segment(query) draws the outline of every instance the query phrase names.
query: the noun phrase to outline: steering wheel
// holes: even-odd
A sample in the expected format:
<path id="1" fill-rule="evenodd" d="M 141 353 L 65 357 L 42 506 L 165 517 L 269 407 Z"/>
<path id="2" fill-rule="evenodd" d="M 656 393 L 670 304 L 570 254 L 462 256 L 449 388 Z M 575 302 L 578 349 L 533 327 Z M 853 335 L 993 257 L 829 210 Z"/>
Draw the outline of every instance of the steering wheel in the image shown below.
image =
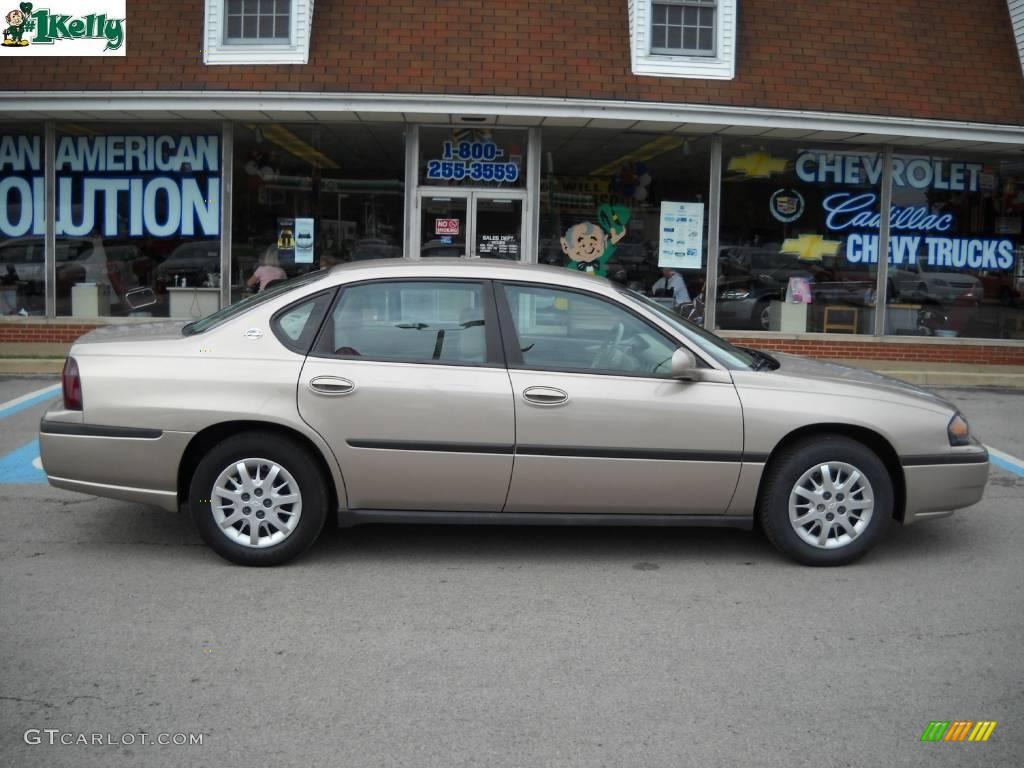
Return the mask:
<path id="1" fill-rule="evenodd" d="M 612 329 L 612 336 L 599 349 L 591 365 L 591 369 L 598 369 L 606 367 L 612 352 L 616 349 L 623 339 L 625 334 L 625 325 L 621 322 L 617 322 Z"/>

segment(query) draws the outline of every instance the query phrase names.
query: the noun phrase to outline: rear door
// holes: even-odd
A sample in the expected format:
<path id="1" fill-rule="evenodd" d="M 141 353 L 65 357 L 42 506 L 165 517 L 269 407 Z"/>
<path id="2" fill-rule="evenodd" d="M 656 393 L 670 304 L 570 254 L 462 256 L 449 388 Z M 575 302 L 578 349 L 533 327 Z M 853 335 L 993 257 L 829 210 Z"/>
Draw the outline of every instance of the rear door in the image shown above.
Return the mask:
<path id="1" fill-rule="evenodd" d="M 678 343 L 620 304 L 593 294 L 528 284 L 507 284 L 497 293 L 515 402 L 517 443 L 515 462 L 506 512 L 530 512 L 672 514 L 721 514 L 726 510 L 738 481 L 743 443 L 741 406 L 735 388 L 727 375 L 719 382 L 683 382 L 669 378 L 670 359 Z"/>
<path id="2" fill-rule="evenodd" d="M 421 280 L 383 280 L 344 286 L 302 371 L 297 389 L 300 416 L 328 441 L 340 463 L 351 509 L 401 510 L 500 511 L 506 498 L 512 467 L 515 429 L 511 387 L 502 356 L 491 287 L 487 281 L 429 279 Z"/>

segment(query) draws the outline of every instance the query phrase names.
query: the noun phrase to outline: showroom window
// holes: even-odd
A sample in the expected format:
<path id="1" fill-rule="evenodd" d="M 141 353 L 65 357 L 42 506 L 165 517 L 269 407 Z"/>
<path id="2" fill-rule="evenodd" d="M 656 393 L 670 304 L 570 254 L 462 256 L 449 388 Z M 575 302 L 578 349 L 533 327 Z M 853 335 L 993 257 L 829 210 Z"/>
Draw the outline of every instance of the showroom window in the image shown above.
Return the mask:
<path id="1" fill-rule="evenodd" d="M 45 315 L 45 261 L 44 238 L 45 233 L 44 158 L 43 130 L 40 124 L 19 123 L 0 126 L 0 315 Z"/>
<path id="2" fill-rule="evenodd" d="M 235 155 L 232 212 L 231 297 L 233 302 L 260 288 L 254 276 L 258 267 L 265 266 L 282 270 L 287 277 L 344 262 L 403 256 L 405 140 L 403 124 L 239 124 L 235 126 L 234 151 Z"/>
<path id="3" fill-rule="evenodd" d="M 148 316 L 199 318 L 219 309 L 221 200 L 221 126 L 193 125 L 185 132 L 179 124 L 83 124 L 59 123 L 56 134 L 56 315 L 77 317 Z M 134 311 L 129 296 L 141 289 L 152 289 L 157 303 Z"/>
<path id="4" fill-rule="evenodd" d="M 703 291 L 707 261 L 708 210 L 705 203 L 709 190 L 712 139 L 679 134 L 600 129 L 548 128 L 542 131 L 543 159 L 540 198 L 538 260 L 543 263 L 609 278 L 649 295 L 659 292 L 659 300 L 675 307 L 674 295 L 663 290 L 666 269 L 678 273 L 685 285 L 687 298 L 697 299 Z M 687 308 L 689 319 L 702 320 L 694 308 Z"/>
<path id="5" fill-rule="evenodd" d="M 720 235 L 715 316 L 717 328 L 768 331 L 873 334 L 879 234 L 879 212 L 883 154 L 875 147 L 773 142 L 743 138 L 724 140 L 721 190 Z M 887 309 L 901 323 L 907 310 L 893 305 Z"/>
<path id="6" fill-rule="evenodd" d="M 944 154 L 901 150 L 893 158 L 893 187 L 887 292 L 890 306 L 906 306 L 905 313 L 916 318 L 915 332 L 922 336 L 1024 339 L 1024 240 L 1021 229 L 1024 216 L 1024 162 L 1019 158 L 970 153 Z M 887 317 L 886 334 L 905 333 L 909 318 Z"/>

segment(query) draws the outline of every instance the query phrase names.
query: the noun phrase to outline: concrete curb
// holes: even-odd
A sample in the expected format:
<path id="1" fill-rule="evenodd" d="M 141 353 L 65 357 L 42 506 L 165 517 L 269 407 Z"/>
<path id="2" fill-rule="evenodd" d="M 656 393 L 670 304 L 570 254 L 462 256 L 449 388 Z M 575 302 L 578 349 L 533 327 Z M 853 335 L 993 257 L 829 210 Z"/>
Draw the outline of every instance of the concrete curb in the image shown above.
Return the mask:
<path id="1" fill-rule="evenodd" d="M 0 362 L 0 375 L 8 374 L 29 375 L 41 375 L 60 374 L 63 368 L 64 358 L 2 358 Z"/>

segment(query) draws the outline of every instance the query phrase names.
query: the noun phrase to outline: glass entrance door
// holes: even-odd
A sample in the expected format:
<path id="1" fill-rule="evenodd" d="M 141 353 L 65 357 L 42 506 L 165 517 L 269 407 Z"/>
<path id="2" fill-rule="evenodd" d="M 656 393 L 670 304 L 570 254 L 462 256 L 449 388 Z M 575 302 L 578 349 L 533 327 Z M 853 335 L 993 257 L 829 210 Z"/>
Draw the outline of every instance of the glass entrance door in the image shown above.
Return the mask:
<path id="1" fill-rule="evenodd" d="M 437 257 L 490 258 L 520 261 L 524 256 L 525 193 L 517 190 L 478 190 L 449 188 L 442 190 L 419 189 L 416 196 L 417 216 L 419 223 L 418 256 L 422 258 Z"/>
<path id="2" fill-rule="evenodd" d="M 469 196 L 446 192 L 436 195 L 421 193 L 418 198 L 420 213 L 419 255 L 424 258 L 431 257 L 466 257 L 466 239 L 468 224 Z"/>
<path id="3" fill-rule="evenodd" d="M 503 259 L 517 261 L 522 258 L 523 208 L 523 200 L 519 199 L 475 193 L 473 197 L 474 207 L 474 233 L 472 255 L 481 258 Z"/>

